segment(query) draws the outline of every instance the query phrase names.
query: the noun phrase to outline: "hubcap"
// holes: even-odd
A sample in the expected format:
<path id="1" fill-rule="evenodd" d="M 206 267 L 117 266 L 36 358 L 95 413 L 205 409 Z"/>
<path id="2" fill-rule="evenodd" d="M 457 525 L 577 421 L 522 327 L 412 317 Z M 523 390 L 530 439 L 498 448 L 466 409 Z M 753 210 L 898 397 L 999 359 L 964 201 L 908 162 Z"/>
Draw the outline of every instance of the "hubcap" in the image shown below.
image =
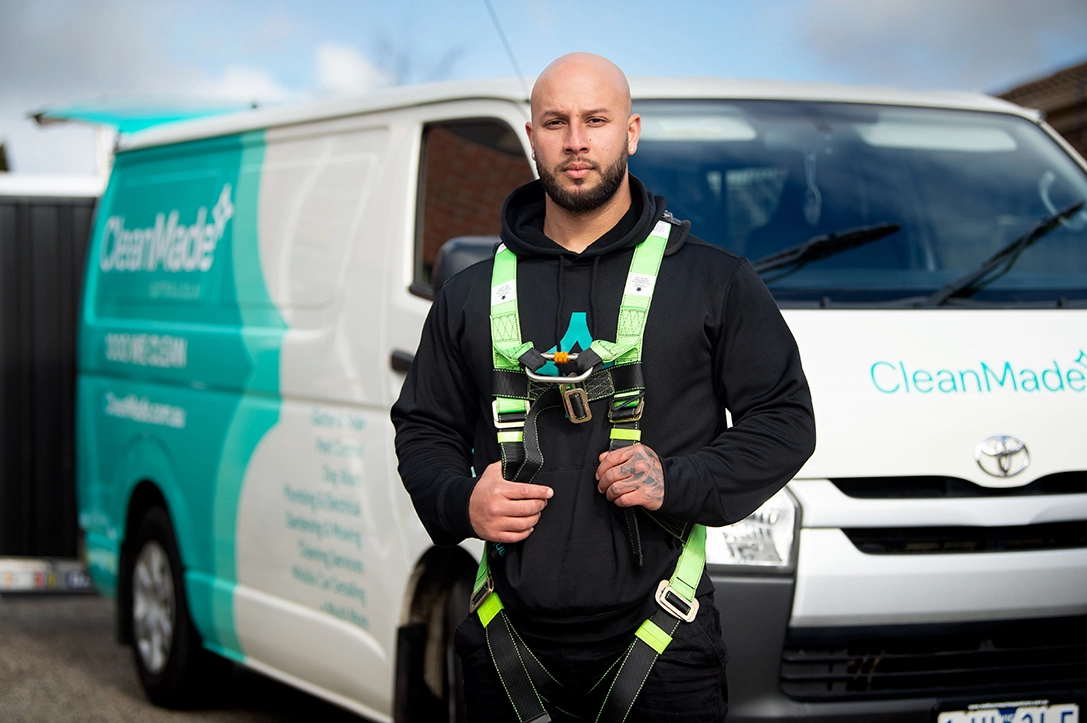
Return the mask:
<path id="1" fill-rule="evenodd" d="M 135 562 L 133 578 L 133 628 L 134 638 L 144 667 L 152 674 L 160 674 L 165 667 L 173 644 L 175 618 L 175 593 L 169 559 L 162 545 L 152 539 L 142 547 Z"/>

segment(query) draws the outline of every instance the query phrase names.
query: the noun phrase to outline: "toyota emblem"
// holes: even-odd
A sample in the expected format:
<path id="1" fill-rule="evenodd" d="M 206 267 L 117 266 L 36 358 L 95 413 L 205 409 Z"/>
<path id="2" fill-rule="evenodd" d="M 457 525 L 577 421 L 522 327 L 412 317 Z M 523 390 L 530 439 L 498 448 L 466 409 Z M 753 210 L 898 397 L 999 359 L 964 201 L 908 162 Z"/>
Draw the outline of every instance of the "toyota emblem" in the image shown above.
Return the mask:
<path id="1" fill-rule="evenodd" d="M 1030 459 L 1028 449 L 1022 441 L 1012 436 L 1006 435 L 994 435 L 977 444 L 975 450 L 975 459 L 982 470 L 993 477 L 1004 478 L 1012 477 L 1020 473 L 1030 465 Z"/>

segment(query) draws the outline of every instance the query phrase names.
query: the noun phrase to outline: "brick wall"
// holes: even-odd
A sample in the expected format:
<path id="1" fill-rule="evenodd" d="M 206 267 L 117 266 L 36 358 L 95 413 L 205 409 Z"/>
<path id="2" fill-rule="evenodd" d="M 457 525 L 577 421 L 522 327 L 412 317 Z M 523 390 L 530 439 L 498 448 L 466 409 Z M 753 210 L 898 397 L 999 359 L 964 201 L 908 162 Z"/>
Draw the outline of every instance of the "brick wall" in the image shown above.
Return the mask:
<path id="1" fill-rule="evenodd" d="M 514 156 L 463 137 L 443 127 L 435 126 L 427 130 L 425 141 L 422 259 L 428 273 L 442 244 L 453 237 L 471 235 L 497 235 L 501 229 L 500 212 L 502 204 L 509 192 L 532 179 L 533 175 L 526 158 L 520 155 Z"/>
<path id="2" fill-rule="evenodd" d="M 997 96 L 1026 107 L 1040 110 L 1046 113 L 1049 124 L 1069 142 L 1082 156 L 1087 157 L 1087 61 L 1058 71 L 1048 76 L 1021 85 L 1004 92 Z"/>

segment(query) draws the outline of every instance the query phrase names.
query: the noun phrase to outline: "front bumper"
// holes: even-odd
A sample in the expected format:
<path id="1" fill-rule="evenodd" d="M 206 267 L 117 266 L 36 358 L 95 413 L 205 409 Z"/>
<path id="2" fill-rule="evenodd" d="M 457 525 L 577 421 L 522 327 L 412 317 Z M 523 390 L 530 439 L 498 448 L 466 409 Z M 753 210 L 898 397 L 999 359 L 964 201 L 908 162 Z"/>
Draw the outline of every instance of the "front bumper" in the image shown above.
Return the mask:
<path id="1" fill-rule="evenodd" d="M 962 710 L 970 704 L 1006 699 L 991 695 L 976 696 L 922 697 L 849 700 L 806 701 L 791 698 L 782 693 L 780 681 L 783 649 L 787 640 L 795 583 L 791 577 L 726 575 L 710 572 L 716 588 L 715 600 L 721 612 L 723 637 L 729 651 L 728 677 L 730 696 L 729 723 L 751 723 L 767 721 L 791 721 L 811 723 L 885 723 L 935 723 L 937 710 Z M 1056 702 L 1077 702 L 1082 714 L 1087 711 L 1087 683 L 1073 688 L 1040 689 L 1032 693 L 1013 692 L 1011 700 L 1046 699 Z"/>

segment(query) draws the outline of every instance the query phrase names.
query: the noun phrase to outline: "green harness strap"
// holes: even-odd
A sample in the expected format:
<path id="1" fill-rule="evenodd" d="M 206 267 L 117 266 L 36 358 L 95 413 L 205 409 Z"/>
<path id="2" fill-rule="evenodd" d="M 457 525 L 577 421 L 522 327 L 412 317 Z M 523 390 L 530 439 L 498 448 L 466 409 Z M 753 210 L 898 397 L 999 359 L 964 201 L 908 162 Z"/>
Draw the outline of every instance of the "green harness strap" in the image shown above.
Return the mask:
<path id="1" fill-rule="evenodd" d="M 647 238 L 636 247 L 629 269 L 620 308 L 616 342 L 596 340 L 590 345 L 604 363 L 635 363 L 640 361 L 643 332 L 651 303 L 657 276 L 670 231 L 670 223 L 661 220 Z M 490 322 L 494 365 L 496 369 L 519 371 L 521 367 L 521 357 L 534 346 L 530 342 L 522 342 L 517 301 L 517 256 L 502 243 L 497 249 L 492 274 Z"/>
<path id="2" fill-rule="evenodd" d="M 604 695 L 594 718 L 595 723 L 624 723 L 656 660 L 666 651 L 680 623 L 694 621 L 698 608 L 695 593 L 705 565 L 706 527 L 693 524 L 671 578 L 660 582 L 655 597 L 660 608 L 635 631 L 635 638 L 620 658 L 590 690 L 588 695 Z M 489 561 L 493 547 L 488 543 L 483 548 L 469 610 L 477 614 L 484 628 L 487 645 L 506 693 L 521 723 L 548 723 L 551 719 L 545 705 L 560 709 L 566 704 L 564 686 L 545 669 L 515 630 L 494 587 Z"/>
<path id="3" fill-rule="evenodd" d="M 645 386 L 641 370 L 643 336 L 658 273 L 670 231 L 670 222 L 662 220 L 634 251 L 621 301 L 615 342 L 596 340 L 582 353 L 541 354 L 521 338 L 517 296 L 517 258 L 503 244 L 497 249 L 492 276 L 490 316 L 494 373 L 492 414 L 501 451 L 504 479 L 531 482 L 544 463 L 535 432 L 536 416 L 544 409 L 563 404 L 572 423 L 591 420 L 590 401 L 611 398 L 608 414 L 611 426 L 609 450 L 640 443 L 641 435 L 639 424 L 644 407 Z M 655 595 L 660 608 L 636 630 L 635 639 L 621 658 L 592 690 L 605 695 L 595 720 L 607 723 L 623 723 L 656 659 L 664 652 L 680 622 L 692 622 L 699 606 L 694 594 L 705 565 L 705 528 L 699 525 L 689 526 L 650 515 L 659 524 L 685 543 L 671 580 L 662 580 Z M 496 668 L 521 723 L 543 723 L 551 720 L 543 702 L 557 707 L 563 695 L 562 685 L 544 669 L 514 629 L 493 586 L 489 563 L 492 545 L 484 546 L 469 609 L 479 615 Z M 633 507 L 625 511 L 634 557 L 641 566 L 640 536 Z M 574 364 L 574 373 L 549 379 L 534 374 L 548 360 L 560 365 Z"/>
<path id="4" fill-rule="evenodd" d="M 494 372 L 492 412 L 503 461 L 503 477 L 508 480 L 531 482 L 544 463 L 534 435 L 535 414 L 560 403 L 566 407 L 568 417 L 577 424 L 591 419 L 589 402 L 608 397 L 612 400 L 609 412 L 611 449 L 639 442 L 641 436 L 638 423 L 643 409 L 645 387 L 640 368 L 644 330 L 658 273 L 671 228 L 667 221 L 659 221 L 648 237 L 635 248 L 619 310 L 616 341 L 595 340 L 582 354 L 540 354 L 530 341 L 522 341 L 518 310 L 517 257 L 502 244 L 496 252 L 492 274 L 490 318 Z M 547 360 L 561 364 L 574 361 L 577 372 L 567 377 L 544 377 L 534 374 Z M 526 450 L 526 424 L 530 446 Z"/>

